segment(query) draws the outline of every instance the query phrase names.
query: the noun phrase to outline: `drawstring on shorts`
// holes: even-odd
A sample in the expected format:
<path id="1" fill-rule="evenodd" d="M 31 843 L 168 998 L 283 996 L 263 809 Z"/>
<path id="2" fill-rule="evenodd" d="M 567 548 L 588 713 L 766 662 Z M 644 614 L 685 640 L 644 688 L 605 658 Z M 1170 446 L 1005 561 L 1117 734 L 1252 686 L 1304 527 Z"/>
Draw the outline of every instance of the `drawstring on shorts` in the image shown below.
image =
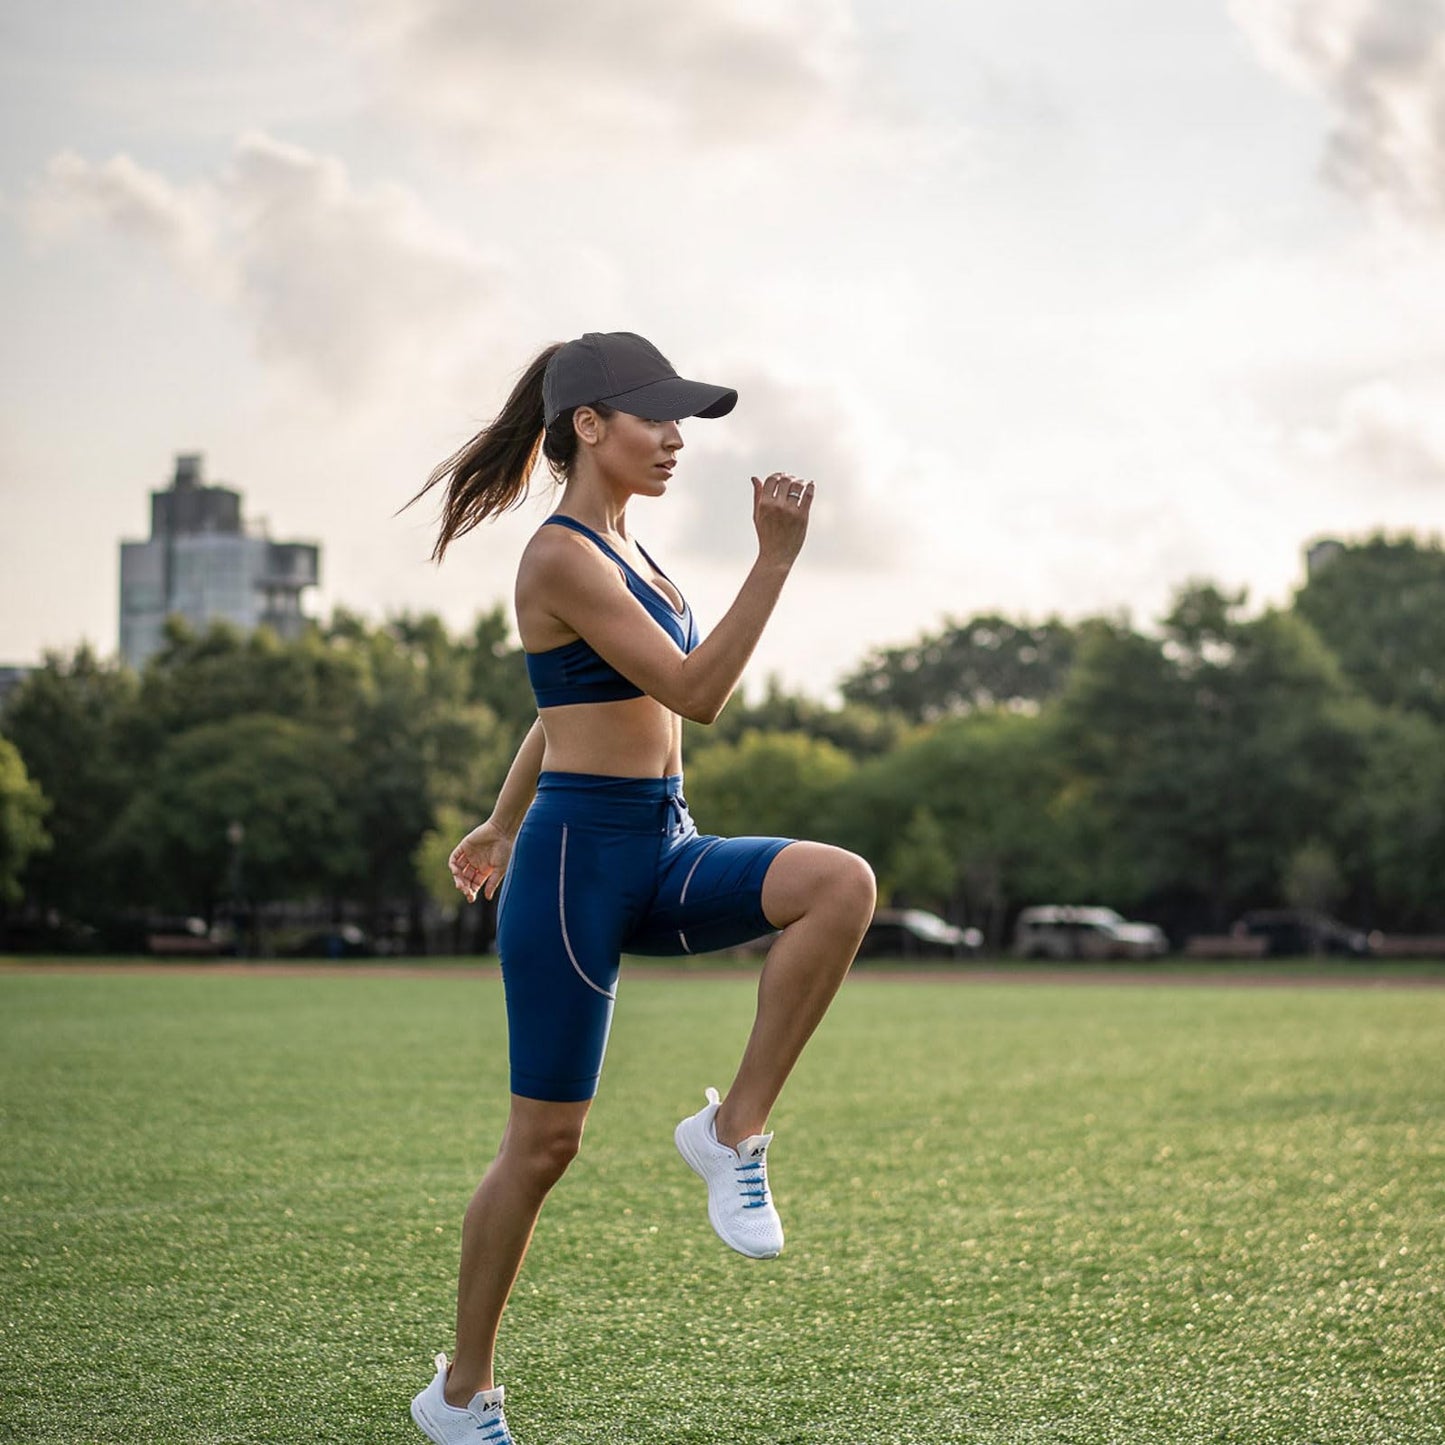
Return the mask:
<path id="1" fill-rule="evenodd" d="M 668 811 L 663 830 L 668 837 L 676 836 L 687 830 L 689 819 L 686 801 L 680 793 L 669 793 L 666 800 Z"/>

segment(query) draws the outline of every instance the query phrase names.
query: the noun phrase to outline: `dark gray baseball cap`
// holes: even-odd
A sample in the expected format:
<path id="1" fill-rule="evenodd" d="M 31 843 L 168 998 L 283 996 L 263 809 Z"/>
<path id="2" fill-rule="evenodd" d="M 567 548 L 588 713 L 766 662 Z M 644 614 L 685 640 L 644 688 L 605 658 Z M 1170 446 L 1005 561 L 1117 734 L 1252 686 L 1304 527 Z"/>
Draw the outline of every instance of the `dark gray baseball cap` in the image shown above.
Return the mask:
<path id="1" fill-rule="evenodd" d="M 549 360 L 544 374 L 543 389 L 545 424 L 549 428 L 559 415 L 575 407 L 600 402 L 632 415 L 660 421 L 696 416 L 715 418 L 729 413 L 737 402 L 736 390 L 680 378 L 668 360 L 647 340 L 631 332 L 588 333 L 561 346 Z"/>

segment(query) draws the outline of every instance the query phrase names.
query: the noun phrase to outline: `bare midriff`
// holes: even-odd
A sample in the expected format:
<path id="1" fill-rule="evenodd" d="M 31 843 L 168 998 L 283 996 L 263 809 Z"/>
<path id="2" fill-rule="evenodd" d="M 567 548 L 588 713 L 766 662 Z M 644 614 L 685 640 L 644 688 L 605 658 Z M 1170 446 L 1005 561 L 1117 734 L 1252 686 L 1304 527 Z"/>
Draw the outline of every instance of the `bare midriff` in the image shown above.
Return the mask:
<path id="1" fill-rule="evenodd" d="M 542 709 L 539 714 L 546 740 L 542 770 L 622 777 L 659 777 L 682 773 L 682 719 L 651 697 L 645 696 L 620 701 L 563 705 Z"/>

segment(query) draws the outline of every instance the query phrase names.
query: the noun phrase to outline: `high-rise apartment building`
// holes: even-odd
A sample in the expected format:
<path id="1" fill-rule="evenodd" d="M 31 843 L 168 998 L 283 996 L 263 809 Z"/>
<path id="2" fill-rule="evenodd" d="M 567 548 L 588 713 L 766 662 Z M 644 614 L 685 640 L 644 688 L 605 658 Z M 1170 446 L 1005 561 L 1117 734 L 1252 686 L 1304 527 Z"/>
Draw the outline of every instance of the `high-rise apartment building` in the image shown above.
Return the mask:
<path id="1" fill-rule="evenodd" d="M 179 613 L 200 630 L 215 620 L 225 620 L 247 630 L 265 624 L 287 639 L 300 634 L 306 620 L 301 608 L 301 592 L 319 580 L 319 545 L 296 542 L 272 542 L 262 529 L 242 521 L 240 492 L 203 483 L 201 454 L 177 455 L 174 479 L 167 489 L 151 492 L 151 536 L 146 542 L 121 542 L 120 591 L 120 652 L 127 663 L 139 669 L 162 645 L 165 618 Z"/>

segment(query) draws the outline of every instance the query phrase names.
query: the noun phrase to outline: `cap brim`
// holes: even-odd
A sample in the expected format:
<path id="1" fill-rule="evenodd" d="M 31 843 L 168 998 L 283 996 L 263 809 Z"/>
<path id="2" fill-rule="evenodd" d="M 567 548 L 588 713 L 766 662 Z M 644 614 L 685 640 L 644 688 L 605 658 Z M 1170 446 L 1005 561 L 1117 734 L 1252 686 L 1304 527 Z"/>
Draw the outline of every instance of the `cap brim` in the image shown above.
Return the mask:
<path id="1" fill-rule="evenodd" d="M 674 377 L 651 383 L 617 395 L 599 398 L 605 404 L 629 414 L 659 421 L 675 421 L 690 417 L 718 418 L 729 413 L 737 403 L 736 390 Z"/>

